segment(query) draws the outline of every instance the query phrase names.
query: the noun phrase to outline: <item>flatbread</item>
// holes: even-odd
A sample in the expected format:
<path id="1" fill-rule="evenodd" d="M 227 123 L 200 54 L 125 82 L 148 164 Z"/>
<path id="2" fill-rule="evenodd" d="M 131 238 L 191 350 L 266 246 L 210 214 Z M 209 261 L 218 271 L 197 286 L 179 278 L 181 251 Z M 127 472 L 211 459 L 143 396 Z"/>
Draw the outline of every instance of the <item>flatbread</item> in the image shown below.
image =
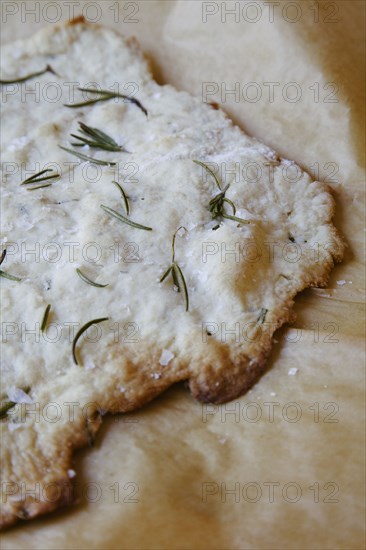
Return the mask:
<path id="1" fill-rule="evenodd" d="M 314 180 L 292 161 L 279 158 L 275 152 L 235 127 L 224 113 L 183 92 L 155 83 L 138 45 L 109 30 L 80 22 L 41 31 L 29 40 L 4 47 L 1 79 L 10 80 L 42 71 L 49 65 L 52 70 L 24 82 L 2 86 L 4 98 L 2 144 L 3 172 L 3 245 L 7 253 L 1 269 L 21 281 L 2 278 L 3 328 L 2 387 L 5 401 L 15 403 L 2 420 L 2 526 L 38 515 L 73 501 L 72 480 L 72 450 L 91 443 L 105 413 L 134 411 L 178 381 L 186 380 L 194 397 L 204 402 L 222 403 L 242 394 L 263 374 L 274 331 L 292 318 L 293 297 L 305 286 L 324 286 L 334 262 L 341 260 L 344 246 L 331 221 L 335 207 L 327 186 Z M 111 152 L 75 147 L 71 134 L 82 136 L 80 122 L 106 133 L 127 150 Z M 129 96 L 129 101 L 118 97 L 71 109 L 87 97 L 77 89 L 91 84 Z M 21 183 L 47 168 L 61 175 L 60 179 Z M 221 204 L 222 215 L 213 220 L 213 199 L 225 191 L 228 202 Z M 107 318 L 83 334 L 72 354 L 76 333 L 88 322 Z M 59 146 L 112 164 L 85 163 Z M 100 205 L 151 231 L 122 222 Z M 41 326 L 48 303 L 52 306 L 43 332 Z M 125 194 L 131 211 L 126 213 L 126 199 L 113 181 L 117 181 Z M 95 283 L 109 286 L 95 287 L 85 282 L 85 276 Z M 173 262 L 176 268 L 160 281 Z M 175 234 L 175 255 L 172 259 L 172 239 Z"/>

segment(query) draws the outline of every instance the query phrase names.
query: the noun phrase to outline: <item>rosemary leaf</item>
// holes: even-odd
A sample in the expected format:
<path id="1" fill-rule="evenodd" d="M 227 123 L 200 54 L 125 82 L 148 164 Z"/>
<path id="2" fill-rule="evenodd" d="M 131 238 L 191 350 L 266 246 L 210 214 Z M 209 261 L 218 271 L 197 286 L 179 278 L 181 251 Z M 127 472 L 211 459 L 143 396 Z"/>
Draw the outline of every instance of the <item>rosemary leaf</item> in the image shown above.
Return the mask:
<path id="1" fill-rule="evenodd" d="M 222 214 L 222 216 L 223 218 L 232 220 L 242 224 L 250 224 L 250 221 L 246 220 L 243 219 L 238 217 L 225 214 Z"/>
<path id="2" fill-rule="evenodd" d="M 27 188 L 27 191 L 31 191 L 52 186 L 52 184 L 48 183 L 50 184 L 43 184 L 35 187 L 29 188 Z"/>
<path id="3" fill-rule="evenodd" d="M 91 105 L 98 102 L 103 101 L 107 101 L 111 99 L 117 98 L 121 98 L 128 102 L 134 104 L 148 117 L 148 112 L 139 100 L 130 97 L 126 95 L 106 90 L 102 90 L 83 88 L 78 88 L 78 90 L 82 92 L 86 92 L 92 94 L 99 94 L 99 97 L 74 104 L 64 104 L 64 106 L 71 108 L 77 108 Z"/>
<path id="4" fill-rule="evenodd" d="M 183 226 L 180 226 L 175 232 L 172 239 L 172 263 L 176 262 L 175 261 L 175 244 L 176 236 L 181 229 L 184 229 L 186 233 L 187 232 L 189 231 Z"/>
<path id="5" fill-rule="evenodd" d="M 152 228 L 136 223 L 120 214 L 116 211 L 106 206 L 102 205 L 100 205 L 102 209 L 110 215 L 116 218 L 120 221 L 135 228 L 150 231 L 152 230 Z"/>
<path id="6" fill-rule="evenodd" d="M 165 280 L 172 270 L 172 266 L 170 266 L 163 275 L 160 279 L 160 283 L 161 283 Z"/>
<path id="7" fill-rule="evenodd" d="M 108 286 L 108 284 L 102 284 L 96 283 L 94 282 L 85 275 L 83 274 L 79 268 L 77 268 L 76 271 L 79 276 L 83 281 L 92 286 L 100 288 L 104 288 Z"/>
<path id="8" fill-rule="evenodd" d="M 8 401 L 7 402 L 3 402 L 5 403 L 0 407 L 0 419 L 1 419 L 7 416 L 7 414 L 8 410 L 12 408 L 16 403 Z"/>
<path id="9" fill-rule="evenodd" d="M 40 329 L 43 333 L 46 328 L 49 314 L 51 308 L 51 304 L 48 304 L 44 312 L 41 323 L 41 326 Z"/>
<path id="10" fill-rule="evenodd" d="M 1 255 L 0 260 L 0 265 L 2 264 L 6 256 L 7 251 L 5 250 L 7 249 L 4 249 Z"/>
<path id="11" fill-rule="evenodd" d="M 233 211 L 234 216 L 236 212 L 236 208 L 233 202 L 225 197 L 223 198 L 223 202 L 225 202 L 231 206 L 233 210 Z"/>
<path id="12" fill-rule="evenodd" d="M 76 365 L 79 365 L 76 354 L 76 346 L 79 339 L 86 330 L 92 325 L 101 323 L 101 322 L 109 320 L 109 317 L 102 317 L 104 318 L 100 318 L 93 320 L 90 321 L 80 328 L 75 337 L 73 341 L 72 348 L 72 353 L 74 361 Z"/>
<path id="13" fill-rule="evenodd" d="M 184 276 L 182 271 L 180 267 L 176 262 L 174 265 L 175 268 L 178 272 L 182 282 L 183 286 L 183 290 L 185 298 L 186 310 L 188 313 L 189 307 L 189 300 L 188 291 Z"/>
<path id="14" fill-rule="evenodd" d="M 52 172 L 52 169 L 45 169 L 24 180 L 21 184 L 21 185 L 38 183 L 39 182 L 60 177 L 60 175 L 58 174 L 54 174 L 42 177 L 40 176 L 42 176 L 48 172 Z"/>
<path id="15" fill-rule="evenodd" d="M 269 310 L 265 308 L 261 308 L 260 313 L 258 317 L 256 322 L 259 324 L 263 324 L 265 320 L 268 311 Z"/>
<path id="16" fill-rule="evenodd" d="M 119 189 L 119 190 L 121 194 L 123 201 L 125 209 L 127 215 L 129 215 L 130 211 L 129 203 L 128 198 L 124 191 L 122 187 L 118 182 L 114 181 L 111 182 Z"/>
<path id="17" fill-rule="evenodd" d="M 7 278 L 7 279 L 19 282 L 21 281 L 21 278 L 11 275 L 7 273 L 2 270 L 0 270 L 0 277 Z M 2 264 L 5 259 L 7 251 L 8 250 L 4 249 L 1 255 L 0 260 L 0 265 Z"/>
<path id="18" fill-rule="evenodd" d="M 22 279 L 18 277 L 11 275 L 7 273 L 2 270 L 0 270 L 0 277 L 8 279 L 13 281 L 20 282 Z"/>
<path id="19" fill-rule="evenodd" d="M 179 274 L 176 268 L 176 264 L 174 262 L 172 265 L 172 276 L 173 282 L 177 292 L 179 293 L 181 292 L 181 288 L 179 280 Z"/>
<path id="20" fill-rule="evenodd" d="M 221 183 L 214 172 L 213 171 L 209 166 L 202 162 L 197 160 L 193 160 L 194 163 L 201 166 L 206 169 L 209 173 L 214 179 L 219 189 L 222 190 L 222 186 Z"/>
<path id="21" fill-rule="evenodd" d="M 16 79 L 10 80 L 0 80 L 0 84 L 2 85 L 20 83 L 24 82 L 28 80 L 44 74 L 47 72 L 49 72 L 57 76 L 55 72 L 50 65 L 47 65 L 45 69 Z"/>
<path id="22" fill-rule="evenodd" d="M 99 98 L 93 99 L 78 103 L 72 104 L 62 104 L 66 107 L 73 108 L 77 108 L 82 107 L 89 106 L 96 103 L 109 100 L 110 99 L 112 99 L 112 96 L 106 95 Z"/>
<path id="23" fill-rule="evenodd" d="M 10 401 L 1 402 L 3 403 L 0 408 L 0 419 L 2 419 L 7 416 L 7 412 L 17 404 L 17 403 Z M 28 394 L 30 390 L 30 387 L 25 387 L 20 389 L 23 391 Z"/>
<path id="24" fill-rule="evenodd" d="M 116 162 L 105 161 L 96 159 L 73 150 L 62 146 L 59 146 L 60 148 L 84 161 L 88 161 L 97 165 L 109 166 L 113 166 L 116 165 Z"/>

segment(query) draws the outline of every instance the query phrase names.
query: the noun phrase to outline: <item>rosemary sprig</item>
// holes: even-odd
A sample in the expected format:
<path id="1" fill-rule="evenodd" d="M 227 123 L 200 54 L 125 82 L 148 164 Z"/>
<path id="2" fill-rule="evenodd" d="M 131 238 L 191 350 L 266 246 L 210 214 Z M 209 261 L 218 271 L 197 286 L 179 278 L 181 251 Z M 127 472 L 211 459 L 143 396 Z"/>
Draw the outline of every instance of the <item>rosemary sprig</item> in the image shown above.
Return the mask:
<path id="1" fill-rule="evenodd" d="M 38 183 L 42 181 L 53 179 L 60 177 L 60 175 L 56 173 L 56 174 L 49 175 L 42 177 L 40 176 L 42 176 L 48 172 L 52 172 L 52 169 L 45 169 L 22 181 L 21 185 L 25 185 Z"/>
<path id="2" fill-rule="evenodd" d="M 81 327 L 77 333 L 73 341 L 72 347 L 72 351 L 73 359 L 76 365 L 79 365 L 76 354 L 76 346 L 79 339 L 86 330 L 92 325 L 101 323 L 101 322 L 109 320 L 109 317 L 102 317 L 104 318 L 100 318 L 93 320 L 90 321 Z"/>
<path id="3" fill-rule="evenodd" d="M 223 188 L 222 184 L 214 172 L 204 163 L 200 161 L 194 160 L 192 161 L 206 169 L 209 174 L 213 177 L 220 191 L 220 193 L 210 200 L 208 206 L 211 216 L 213 220 L 219 220 L 223 218 L 228 219 L 244 224 L 249 224 L 250 222 L 239 217 L 235 216 L 236 208 L 234 204 L 230 199 L 226 198 L 226 193 L 230 186 L 230 184 L 228 184 Z M 229 205 L 232 209 L 233 213 L 232 215 L 227 214 L 224 210 L 225 203 Z M 219 228 L 219 224 L 212 228 L 215 230 Z"/>
<path id="4" fill-rule="evenodd" d="M 104 205 L 100 205 L 102 209 L 110 215 L 116 218 L 120 221 L 135 228 L 150 231 L 152 231 L 152 229 L 153 228 L 142 225 L 131 220 L 120 214 L 116 211 Z"/>
<path id="5" fill-rule="evenodd" d="M 108 284 L 102 284 L 96 283 L 94 282 L 85 275 L 83 274 L 79 268 L 77 268 L 76 271 L 79 276 L 83 281 L 92 286 L 100 288 L 104 288 L 108 286 Z"/>
<path id="6" fill-rule="evenodd" d="M 125 192 L 122 187 L 118 182 L 114 181 L 111 182 L 119 189 L 119 190 L 121 194 L 125 209 L 127 215 L 129 215 L 130 211 L 129 203 L 128 198 Z"/>
<path id="7" fill-rule="evenodd" d="M 45 69 L 42 70 L 16 79 L 10 80 L 0 80 L 0 84 L 2 85 L 20 83 L 24 82 L 28 80 L 44 74 L 47 72 L 49 72 L 57 76 L 56 72 L 54 71 L 50 65 L 47 65 Z"/>
<path id="8" fill-rule="evenodd" d="M 46 328 L 49 314 L 51 308 L 51 304 L 48 304 L 44 312 L 41 323 L 41 326 L 40 329 L 43 333 Z"/>
<path id="9" fill-rule="evenodd" d="M 85 155 L 72 149 L 64 147 L 59 145 L 60 148 L 67 152 L 68 152 L 73 155 L 84 161 L 88 161 L 97 165 L 108 166 L 112 166 L 116 165 L 116 162 L 106 161 L 96 159 L 87 155 Z"/>
<path id="10" fill-rule="evenodd" d="M 90 127 L 83 123 L 79 122 L 80 127 L 79 131 L 87 137 L 82 136 L 84 135 L 79 136 L 76 134 L 71 134 L 71 136 L 80 141 L 72 143 L 73 146 L 80 147 L 87 145 L 92 148 L 102 149 L 107 151 L 118 152 L 120 151 L 125 152 L 129 152 L 122 146 L 118 145 L 116 141 L 108 135 L 100 130 L 96 128 Z"/>
<path id="11" fill-rule="evenodd" d="M 180 280 L 182 284 L 185 301 L 186 308 L 185 309 L 187 312 L 189 309 L 189 300 L 188 291 L 185 279 L 182 271 L 179 265 L 175 260 L 175 241 L 177 233 L 181 229 L 187 230 L 185 227 L 181 226 L 175 232 L 172 239 L 172 262 L 168 269 L 164 273 L 160 279 L 161 284 L 169 275 L 171 272 L 172 276 L 173 282 L 176 287 L 178 292 L 181 292 Z"/>
<path id="12" fill-rule="evenodd" d="M 2 270 L 0 270 L 0 277 L 2 277 L 13 281 L 20 282 L 21 280 L 21 278 L 17 277 L 7 273 Z M 0 265 L 2 264 L 6 256 L 6 249 L 4 249 L 1 255 L 0 260 Z"/>
<path id="13" fill-rule="evenodd" d="M 266 316 L 268 311 L 269 310 L 265 308 L 261 308 L 260 313 L 258 317 L 256 322 L 259 324 L 263 324 L 265 321 Z"/>
<path id="14" fill-rule="evenodd" d="M 17 403 L 10 401 L 4 401 L 0 408 L 0 419 L 2 419 L 7 416 L 7 412 L 17 404 Z M 24 387 L 26 388 L 21 388 L 22 390 L 23 391 L 28 394 L 30 390 L 30 387 Z"/>
<path id="15" fill-rule="evenodd" d="M 107 101 L 111 99 L 117 98 L 121 98 L 131 103 L 136 105 L 147 117 L 149 113 L 139 100 L 130 97 L 126 95 L 106 90 L 101 90 L 85 88 L 80 88 L 79 86 L 78 91 L 85 92 L 93 94 L 99 94 L 100 97 L 73 104 L 64 104 L 64 106 L 71 108 L 77 108 L 91 105 L 101 101 Z"/>

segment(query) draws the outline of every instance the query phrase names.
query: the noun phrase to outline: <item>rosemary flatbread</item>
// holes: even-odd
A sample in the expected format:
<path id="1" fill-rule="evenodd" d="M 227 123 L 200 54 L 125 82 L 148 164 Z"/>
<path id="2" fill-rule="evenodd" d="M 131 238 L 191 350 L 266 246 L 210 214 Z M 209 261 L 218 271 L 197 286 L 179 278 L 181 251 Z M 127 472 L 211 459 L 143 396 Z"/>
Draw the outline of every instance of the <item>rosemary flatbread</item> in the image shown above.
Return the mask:
<path id="1" fill-rule="evenodd" d="M 3 223 L 1 281 L 3 311 L 2 336 L 2 526 L 47 512 L 72 501 L 72 450 L 91 443 L 105 413 L 127 412 L 140 407 L 176 382 L 186 380 L 194 397 L 205 402 L 222 403 L 242 394 L 263 374 L 274 330 L 292 319 L 293 297 L 309 285 L 325 286 L 331 267 L 342 258 L 343 244 L 331 222 L 334 205 L 326 185 L 314 181 L 293 162 L 279 158 L 273 150 L 241 132 L 222 112 L 181 91 L 154 83 L 147 63 L 135 42 L 129 41 L 110 30 L 78 22 L 41 31 L 32 38 L 3 48 L 2 73 L 3 124 L 2 141 Z"/>

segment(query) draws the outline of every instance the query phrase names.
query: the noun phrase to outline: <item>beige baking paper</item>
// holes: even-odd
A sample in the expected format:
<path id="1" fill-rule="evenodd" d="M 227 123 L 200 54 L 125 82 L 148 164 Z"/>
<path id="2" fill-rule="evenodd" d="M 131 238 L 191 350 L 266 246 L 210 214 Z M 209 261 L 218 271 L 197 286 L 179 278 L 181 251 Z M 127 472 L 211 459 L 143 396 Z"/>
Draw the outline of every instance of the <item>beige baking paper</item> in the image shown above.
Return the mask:
<path id="1" fill-rule="evenodd" d="M 137 36 L 152 62 L 157 80 L 218 103 L 241 127 L 332 186 L 337 203 L 336 224 L 349 245 L 343 264 L 333 270 L 328 288 L 304 291 L 296 300 L 296 323 L 277 334 L 268 372 L 246 396 L 219 408 L 195 403 L 183 385 L 175 387 L 137 413 L 106 419 L 93 449 L 86 449 L 75 456 L 76 485 L 79 501 L 75 507 L 16 527 L 2 535 L 2 549 L 364 549 L 364 469 L 365 459 L 364 392 L 364 164 L 364 3 L 355 0 L 320 2 L 305 1 L 279 2 L 121 1 L 28 2 L 2 1 L 2 40 L 6 42 L 27 36 L 56 19 L 67 20 L 73 3 L 75 12 L 125 33 Z"/>

